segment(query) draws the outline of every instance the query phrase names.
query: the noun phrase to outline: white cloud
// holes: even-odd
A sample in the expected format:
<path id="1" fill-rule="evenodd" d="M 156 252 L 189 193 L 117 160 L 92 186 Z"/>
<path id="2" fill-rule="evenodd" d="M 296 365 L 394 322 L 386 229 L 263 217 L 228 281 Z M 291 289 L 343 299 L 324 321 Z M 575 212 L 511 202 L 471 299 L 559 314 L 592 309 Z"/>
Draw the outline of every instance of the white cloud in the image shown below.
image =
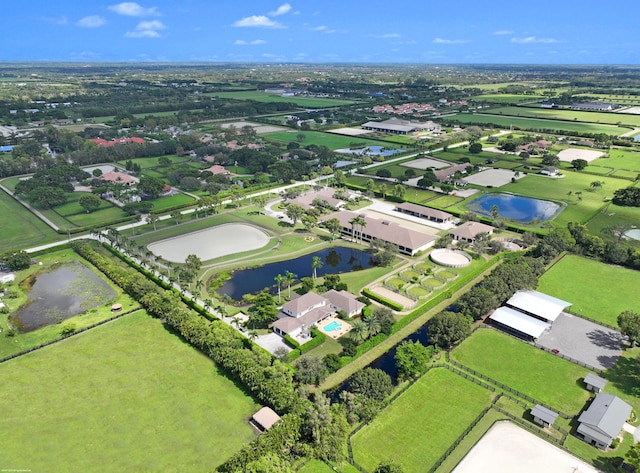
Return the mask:
<path id="1" fill-rule="evenodd" d="M 241 40 L 237 40 L 232 44 L 237 45 L 259 45 L 266 44 L 265 40 L 258 39 L 257 40 L 249 41 Z"/>
<path id="2" fill-rule="evenodd" d="M 139 17 L 146 16 L 158 16 L 157 7 L 145 8 L 135 2 L 123 2 L 118 4 L 109 6 L 108 8 L 116 13 L 120 15 L 129 16 Z"/>
<path id="3" fill-rule="evenodd" d="M 558 40 L 551 38 L 538 38 L 534 36 L 528 36 L 530 37 L 518 38 L 513 37 L 510 42 L 522 44 L 537 43 L 543 43 L 547 44 L 556 43 L 558 42 Z"/>
<path id="4" fill-rule="evenodd" d="M 142 21 L 137 25 L 135 30 L 125 33 L 125 36 L 131 38 L 157 38 L 161 36 L 159 31 L 166 29 L 166 27 L 161 21 L 155 20 L 150 21 Z"/>
<path id="5" fill-rule="evenodd" d="M 514 34 L 514 31 L 508 30 L 498 30 L 491 34 L 496 35 L 510 35 Z"/>
<path id="6" fill-rule="evenodd" d="M 101 26 L 105 24 L 106 20 L 102 16 L 98 15 L 90 15 L 92 16 L 87 16 L 83 18 L 76 23 L 77 26 L 85 28 L 96 28 Z"/>
<path id="7" fill-rule="evenodd" d="M 445 39 L 437 37 L 431 42 L 438 44 L 462 44 L 470 42 L 468 40 L 450 39 Z"/>
<path id="8" fill-rule="evenodd" d="M 337 31 L 324 25 L 320 25 L 311 29 L 312 31 L 316 31 L 321 32 L 328 34 L 334 33 Z"/>
<path id="9" fill-rule="evenodd" d="M 234 23 L 233 26 L 238 27 L 254 27 L 277 28 L 283 28 L 284 26 L 277 22 L 263 15 L 255 15 L 246 17 L 239 20 Z"/>
<path id="10" fill-rule="evenodd" d="M 395 33 L 386 33 L 388 34 L 375 35 L 371 35 L 375 38 L 381 39 L 400 38 L 402 35 Z"/>
<path id="11" fill-rule="evenodd" d="M 64 16 L 56 17 L 44 17 L 43 20 L 49 23 L 57 25 L 68 25 L 69 23 L 67 16 L 63 15 Z"/>
<path id="12" fill-rule="evenodd" d="M 269 13 L 270 16 L 279 16 L 288 13 L 291 9 L 292 8 L 290 4 L 289 3 L 285 3 L 277 8 L 278 9 Z"/>

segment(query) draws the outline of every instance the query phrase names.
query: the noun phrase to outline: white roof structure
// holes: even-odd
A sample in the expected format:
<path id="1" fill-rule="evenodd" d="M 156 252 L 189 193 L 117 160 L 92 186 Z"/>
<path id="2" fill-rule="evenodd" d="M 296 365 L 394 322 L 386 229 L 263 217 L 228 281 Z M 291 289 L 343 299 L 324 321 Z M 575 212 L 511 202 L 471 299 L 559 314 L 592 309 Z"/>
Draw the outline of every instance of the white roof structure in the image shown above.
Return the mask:
<path id="1" fill-rule="evenodd" d="M 507 305 L 547 321 L 553 323 L 564 309 L 572 304 L 570 303 L 534 290 L 522 290 L 517 292 L 507 301 Z"/>
<path id="2" fill-rule="evenodd" d="M 505 306 L 497 308 L 489 318 L 490 319 L 507 327 L 536 339 L 547 329 L 552 326 L 550 324 Z"/>

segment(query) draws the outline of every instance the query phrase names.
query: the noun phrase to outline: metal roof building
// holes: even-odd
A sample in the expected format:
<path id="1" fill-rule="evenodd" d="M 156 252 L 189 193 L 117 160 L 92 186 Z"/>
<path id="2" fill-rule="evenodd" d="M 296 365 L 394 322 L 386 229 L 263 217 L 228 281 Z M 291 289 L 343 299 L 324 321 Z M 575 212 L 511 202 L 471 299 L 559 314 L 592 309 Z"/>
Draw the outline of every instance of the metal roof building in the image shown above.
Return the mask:
<path id="1" fill-rule="evenodd" d="M 578 436 L 587 442 L 599 448 L 603 449 L 609 446 L 613 440 L 617 437 L 632 411 L 632 407 L 621 399 L 611 394 L 599 393 L 588 408 L 583 412 L 578 419 L 579 425 L 577 429 Z"/>
<path id="2" fill-rule="evenodd" d="M 495 310 L 489 319 L 499 324 L 509 331 L 517 332 L 519 334 L 523 334 L 531 338 L 536 339 L 546 330 L 552 326 L 550 324 L 508 307 L 503 306 Z"/>
<path id="3" fill-rule="evenodd" d="M 507 301 L 507 305 L 535 317 L 548 322 L 553 323 L 566 307 L 572 304 L 534 290 L 522 290 L 517 292 Z"/>
<path id="4" fill-rule="evenodd" d="M 531 410 L 531 414 L 535 422 L 546 427 L 553 425 L 559 414 L 537 403 Z"/>

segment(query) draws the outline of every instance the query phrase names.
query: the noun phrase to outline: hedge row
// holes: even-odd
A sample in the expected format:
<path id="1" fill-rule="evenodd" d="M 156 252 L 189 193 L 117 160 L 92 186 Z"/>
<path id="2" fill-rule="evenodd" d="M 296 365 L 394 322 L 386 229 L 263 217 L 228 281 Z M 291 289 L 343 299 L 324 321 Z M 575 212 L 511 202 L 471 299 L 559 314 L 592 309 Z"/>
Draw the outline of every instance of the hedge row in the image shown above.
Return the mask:
<path id="1" fill-rule="evenodd" d="M 364 288 L 362 291 L 363 294 L 369 298 L 386 306 L 396 311 L 401 311 L 405 308 L 402 305 L 392 301 L 379 295 L 374 293 L 368 288 Z"/>
<path id="2" fill-rule="evenodd" d="M 326 336 L 323 332 L 315 327 L 311 329 L 311 333 L 312 339 L 309 341 L 301 345 L 291 337 L 288 335 L 285 336 L 285 341 L 289 344 L 295 348 L 287 356 L 287 361 L 292 361 L 296 359 L 305 353 L 323 344 L 326 340 Z"/>

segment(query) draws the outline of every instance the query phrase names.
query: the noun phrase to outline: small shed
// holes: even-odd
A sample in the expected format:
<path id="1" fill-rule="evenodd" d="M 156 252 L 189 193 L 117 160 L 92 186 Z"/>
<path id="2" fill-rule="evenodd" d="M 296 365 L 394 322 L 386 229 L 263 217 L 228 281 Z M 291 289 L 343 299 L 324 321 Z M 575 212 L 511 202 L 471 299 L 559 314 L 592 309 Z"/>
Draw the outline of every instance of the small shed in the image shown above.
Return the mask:
<path id="1" fill-rule="evenodd" d="M 280 416 L 274 411 L 268 407 L 263 407 L 257 412 L 252 416 L 252 422 L 260 431 L 264 431 L 270 429 L 276 422 L 280 420 Z"/>
<path id="2" fill-rule="evenodd" d="M 537 404 L 531 410 L 531 414 L 534 420 L 534 422 L 546 428 L 547 428 L 553 425 L 559 414 L 541 405 Z"/>
<path id="3" fill-rule="evenodd" d="M 587 390 L 595 393 L 599 393 L 603 390 L 608 381 L 600 377 L 591 373 L 589 373 L 585 376 L 584 380 Z"/>

